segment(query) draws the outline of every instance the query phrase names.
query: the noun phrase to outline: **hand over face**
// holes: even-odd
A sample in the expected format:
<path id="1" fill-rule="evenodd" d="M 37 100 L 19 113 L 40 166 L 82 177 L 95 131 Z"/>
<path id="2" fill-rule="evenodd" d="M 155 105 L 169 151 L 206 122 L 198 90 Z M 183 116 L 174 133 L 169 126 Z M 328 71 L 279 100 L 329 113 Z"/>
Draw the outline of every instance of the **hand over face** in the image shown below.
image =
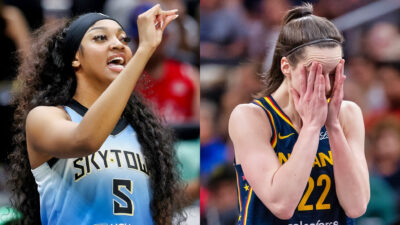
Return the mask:
<path id="1" fill-rule="evenodd" d="M 298 92 L 293 87 L 291 90 L 293 96 L 295 107 L 299 114 L 303 122 L 303 126 L 308 125 L 315 126 L 321 128 L 325 123 L 327 116 L 328 108 L 325 91 L 326 82 L 324 77 L 322 73 L 322 65 L 317 62 L 313 62 L 309 72 L 307 72 L 306 67 L 302 66 L 300 78 L 300 87 Z"/>
<path id="2" fill-rule="evenodd" d="M 335 124 L 339 122 L 339 115 L 341 104 L 343 100 L 344 93 L 343 89 L 344 79 L 345 81 L 346 77 L 344 74 L 344 60 L 342 59 L 336 68 L 334 81 L 330 101 L 328 105 L 328 113 L 327 120 L 325 124 L 326 126 L 330 126 Z"/>

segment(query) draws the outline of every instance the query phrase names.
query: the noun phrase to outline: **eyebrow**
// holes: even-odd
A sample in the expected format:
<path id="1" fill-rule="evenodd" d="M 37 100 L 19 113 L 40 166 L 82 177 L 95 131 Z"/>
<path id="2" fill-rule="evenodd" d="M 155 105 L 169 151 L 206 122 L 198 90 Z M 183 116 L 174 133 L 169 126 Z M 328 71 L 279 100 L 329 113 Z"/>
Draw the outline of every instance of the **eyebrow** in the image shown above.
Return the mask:
<path id="1" fill-rule="evenodd" d="M 98 26 L 100 27 L 93 27 L 88 30 L 88 32 L 99 29 L 102 30 L 106 30 L 109 28 L 102 26 Z M 122 27 L 118 28 L 118 32 L 122 31 L 126 32 L 121 28 Z"/>
<path id="2" fill-rule="evenodd" d="M 337 64 L 332 70 L 328 72 L 330 75 L 333 71 L 334 73 L 333 74 L 336 73 Z M 312 62 L 310 65 L 306 66 L 304 65 L 307 69 L 311 69 L 310 68 L 312 64 Z"/>

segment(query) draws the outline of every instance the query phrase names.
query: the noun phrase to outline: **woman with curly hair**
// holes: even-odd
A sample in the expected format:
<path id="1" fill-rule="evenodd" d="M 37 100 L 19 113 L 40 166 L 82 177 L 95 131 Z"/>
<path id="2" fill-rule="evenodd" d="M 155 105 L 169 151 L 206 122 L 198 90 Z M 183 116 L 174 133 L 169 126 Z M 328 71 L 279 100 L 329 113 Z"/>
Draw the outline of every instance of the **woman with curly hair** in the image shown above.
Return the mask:
<path id="1" fill-rule="evenodd" d="M 291 10 L 287 13 L 276 45 L 271 69 L 265 78 L 266 86 L 261 98 L 256 99 L 253 103 L 240 105 L 235 108 L 230 116 L 229 132 L 234 145 L 238 183 L 240 212 L 238 224 L 255 225 L 289 225 L 293 224 L 312 225 L 352 225 L 356 222 L 352 219 L 360 216 L 365 212 L 370 195 L 368 170 L 364 152 L 364 142 L 365 136 L 362 112 L 356 104 L 348 101 L 343 101 L 344 63 L 341 46 L 343 37 L 334 25 L 326 19 L 312 14 L 312 6 L 308 4 Z"/>
<path id="2" fill-rule="evenodd" d="M 180 183 L 173 151 L 173 140 L 170 133 L 152 113 L 133 90 L 149 58 L 161 41 L 163 31 L 168 24 L 177 17 L 177 10 L 164 11 L 157 5 L 139 16 L 138 21 L 140 41 L 137 51 L 133 56 L 127 44 L 129 40 L 119 23 L 112 18 L 100 13 L 91 13 L 83 15 L 72 21 L 57 25 L 46 25 L 35 32 L 35 39 L 31 55 L 25 59 L 19 70 L 18 80 L 20 88 L 15 97 L 16 110 L 15 115 L 16 134 L 14 138 L 17 146 L 14 152 L 10 155 L 12 172 L 10 181 L 14 194 L 14 206 L 23 213 L 22 224 L 159 224 L 171 224 L 173 215 L 181 209 Z"/>

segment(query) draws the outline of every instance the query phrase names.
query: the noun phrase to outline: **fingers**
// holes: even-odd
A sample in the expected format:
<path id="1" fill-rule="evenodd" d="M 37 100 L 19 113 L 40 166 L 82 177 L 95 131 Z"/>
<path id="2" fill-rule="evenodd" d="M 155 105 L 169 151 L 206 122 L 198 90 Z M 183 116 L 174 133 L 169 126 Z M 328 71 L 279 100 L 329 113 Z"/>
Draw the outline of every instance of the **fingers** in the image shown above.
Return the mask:
<path id="1" fill-rule="evenodd" d="M 319 99 L 325 101 L 326 99 L 325 91 L 326 91 L 325 87 L 326 85 L 324 77 L 322 74 L 318 74 L 317 76 L 318 82 L 318 95 Z"/>
<path id="2" fill-rule="evenodd" d="M 318 63 L 316 63 L 317 67 L 315 76 L 314 87 L 314 91 L 317 95 L 319 92 L 319 88 L 321 84 L 320 83 L 320 76 L 324 76 L 322 74 L 322 65 Z M 324 87 L 325 89 L 325 84 Z"/>
<path id="3" fill-rule="evenodd" d="M 151 8 L 145 12 L 145 14 L 154 15 L 154 16 L 160 14 L 161 10 L 162 12 L 160 4 L 157 4 L 155 5 Z"/>
<path id="4" fill-rule="evenodd" d="M 300 96 L 298 92 L 293 88 L 290 89 L 294 100 L 295 106 L 297 106 L 299 101 Z"/>
<path id="5" fill-rule="evenodd" d="M 340 96 L 341 96 L 341 92 L 343 91 L 343 85 L 346 75 L 345 77 L 343 73 L 344 69 L 344 60 L 342 59 L 339 63 L 337 67 L 336 66 L 335 80 L 334 87 L 332 93 L 332 99 L 334 99 Z"/>
<path id="6" fill-rule="evenodd" d="M 178 18 L 178 11 L 177 9 L 173 9 L 173 10 L 164 11 L 162 10 L 161 9 L 160 14 L 156 15 L 156 19 L 157 21 L 156 25 L 159 25 L 158 27 L 156 26 L 156 28 L 160 28 L 160 29 L 164 30 L 170 22 L 177 18 Z"/>
<path id="7" fill-rule="evenodd" d="M 151 19 L 154 21 L 154 25 L 156 29 L 160 29 L 164 30 L 165 28 L 170 22 L 178 17 L 177 15 L 178 11 L 177 9 L 169 10 L 166 11 L 162 10 L 160 4 L 157 4 L 139 16 L 140 17 L 146 17 Z"/>
<path id="8" fill-rule="evenodd" d="M 145 12 L 141 14 L 138 16 L 138 20 L 144 21 L 142 20 L 148 21 L 150 20 L 155 22 L 155 25 L 156 27 L 159 26 L 159 22 L 161 21 L 158 21 L 157 15 L 159 15 L 162 10 L 160 4 L 157 4 Z"/>
<path id="9" fill-rule="evenodd" d="M 161 14 L 165 17 L 173 15 L 177 15 L 178 11 L 178 9 L 174 9 L 172 10 L 162 11 Z"/>
<path id="10" fill-rule="evenodd" d="M 308 75 L 307 84 L 307 89 L 306 93 L 307 93 L 311 96 L 313 92 L 314 88 L 315 79 L 317 67 L 317 63 L 315 62 L 313 62 L 311 66 L 310 71 Z"/>
<path id="11" fill-rule="evenodd" d="M 178 18 L 179 15 L 175 14 L 171 15 L 170 15 L 166 17 L 165 21 L 164 26 L 161 27 L 163 31 L 164 31 L 167 26 L 174 20 Z"/>
<path id="12" fill-rule="evenodd" d="M 300 95 L 303 96 L 305 95 L 307 88 L 307 83 L 306 81 L 307 77 L 307 73 L 306 68 L 304 65 L 301 70 L 300 85 Z"/>
<path id="13" fill-rule="evenodd" d="M 336 88 L 340 78 L 343 73 L 342 64 L 343 60 L 340 60 L 340 61 L 336 68 L 335 75 L 335 80 L 334 84 L 335 82 L 334 88 Z"/>
<path id="14" fill-rule="evenodd" d="M 331 89 L 330 80 L 329 74 L 327 72 L 325 75 L 325 88 L 327 94 Z"/>
<path id="15" fill-rule="evenodd" d="M 343 60 L 340 60 L 339 64 L 336 67 L 335 78 L 335 82 L 333 86 L 332 95 L 332 99 L 335 96 L 337 96 L 339 90 L 343 84 L 342 78 L 343 76 Z"/>

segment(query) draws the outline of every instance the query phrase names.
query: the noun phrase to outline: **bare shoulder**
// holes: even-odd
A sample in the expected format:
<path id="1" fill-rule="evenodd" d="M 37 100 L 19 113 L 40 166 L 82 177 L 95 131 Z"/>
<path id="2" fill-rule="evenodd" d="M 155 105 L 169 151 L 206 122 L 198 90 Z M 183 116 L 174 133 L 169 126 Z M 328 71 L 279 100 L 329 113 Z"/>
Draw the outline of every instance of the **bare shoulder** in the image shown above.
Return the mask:
<path id="1" fill-rule="evenodd" d="M 256 105 L 251 103 L 246 103 L 248 104 L 240 104 L 235 107 L 231 114 L 231 120 L 233 119 L 252 118 L 265 117 L 265 114 L 262 108 Z"/>
<path id="2" fill-rule="evenodd" d="M 340 123 L 344 130 L 345 134 L 349 134 L 350 132 L 355 130 L 358 132 L 363 132 L 364 128 L 364 123 L 362 111 L 360 107 L 355 103 L 351 101 L 343 101 L 340 110 L 339 115 L 339 119 Z"/>
<path id="3" fill-rule="evenodd" d="M 361 112 L 361 109 L 355 102 L 351 101 L 345 100 L 342 102 L 341 109 L 342 110 L 356 112 Z"/>
<path id="4" fill-rule="evenodd" d="M 233 131 L 236 133 L 240 133 L 245 132 L 249 129 L 254 129 L 258 130 L 260 129 L 268 131 L 267 126 L 268 128 L 267 116 L 262 108 L 252 103 L 242 104 L 236 106 L 232 112 L 229 121 L 229 131 L 231 135 Z"/>
<path id="5" fill-rule="evenodd" d="M 27 116 L 26 122 L 27 128 L 31 125 L 39 125 L 41 126 L 47 122 L 48 122 L 53 119 L 63 119 L 70 120 L 69 116 L 68 115 L 65 110 L 60 107 L 54 106 L 37 106 L 30 111 Z"/>
<path id="6" fill-rule="evenodd" d="M 340 111 L 340 115 L 338 116 L 342 119 L 346 119 L 345 120 L 353 118 L 353 120 L 355 116 L 357 117 L 361 117 L 362 119 L 362 113 L 361 109 L 355 102 L 349 101 L 343 101 L 341 105 Z"/>

